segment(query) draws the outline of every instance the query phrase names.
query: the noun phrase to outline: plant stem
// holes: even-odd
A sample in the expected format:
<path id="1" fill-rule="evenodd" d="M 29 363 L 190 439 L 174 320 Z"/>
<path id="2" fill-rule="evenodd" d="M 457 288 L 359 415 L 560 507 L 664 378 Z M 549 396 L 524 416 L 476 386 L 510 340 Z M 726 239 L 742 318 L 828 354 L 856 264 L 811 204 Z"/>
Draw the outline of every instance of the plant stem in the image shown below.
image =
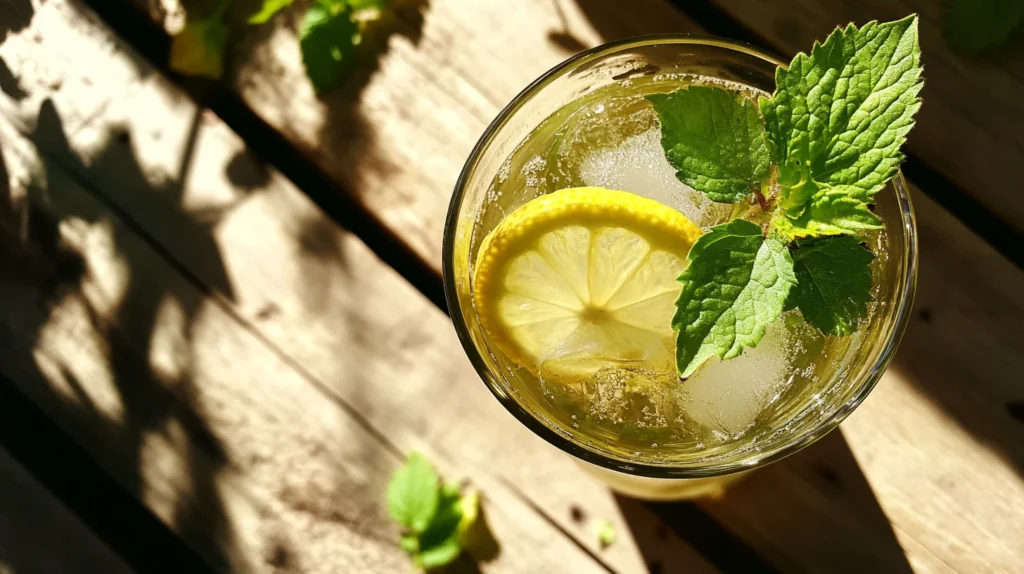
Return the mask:
<path id="1" fill-rule="evenodd" d="M 754 194 L 757 201 L 762 210 L 766 213 L 768 213 L 770 209 L 768 202 L 760 189 L 756 188 L 754 190 Z"/>

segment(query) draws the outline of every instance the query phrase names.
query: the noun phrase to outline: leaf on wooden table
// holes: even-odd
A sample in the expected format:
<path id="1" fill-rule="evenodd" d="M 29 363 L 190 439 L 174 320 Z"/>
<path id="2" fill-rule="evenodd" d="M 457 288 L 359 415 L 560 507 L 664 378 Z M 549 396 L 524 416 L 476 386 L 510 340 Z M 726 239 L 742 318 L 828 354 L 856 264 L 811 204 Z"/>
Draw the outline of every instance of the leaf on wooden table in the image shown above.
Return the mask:
<path id="1" fill-rule="evenodd" d="M 300 46 L 307 75 L 317 93 L 322 94 L 337 86 L 354 66 L 358 54 L 357 47 L 360 41 L 358 26 L 353 20 L 351 12 L 347 4 L 336 4 L 314 3 L 305 15 L 300 28 Z"/>
<path id="2" fill-rule="evenodd" d="M 438 477 L 429 461 L 421 454 L 415 452 L 410 455 L 406 464 L 395 473 L 389 485 L 387 494 L 389 515 L 399 524 L 417 533 L 425 532 L 438 509 L 439 500 Z"/>
<path id="3" fill-rule="evenodd" d="M 213 79 L 218 79 L 222 76 L 224 57 L 228 36 L 228 30 L 219 13 L 208 18 L 188 21 L 183 29 L 173 37 L 170 52 L 170 66 L 173 70 L 186 75 L 207 77 Z"/>

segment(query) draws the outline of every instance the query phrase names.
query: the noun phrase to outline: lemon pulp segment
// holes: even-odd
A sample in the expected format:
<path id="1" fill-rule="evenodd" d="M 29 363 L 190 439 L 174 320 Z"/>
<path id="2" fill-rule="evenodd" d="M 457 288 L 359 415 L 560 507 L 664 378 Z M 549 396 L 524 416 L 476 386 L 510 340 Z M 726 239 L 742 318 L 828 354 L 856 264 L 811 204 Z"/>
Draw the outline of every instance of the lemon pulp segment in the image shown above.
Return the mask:
<path id="1" fill-rule="evenodd" d="M 510 359 L 536 373 L 544 365 L 558 364 L 564 376 L 566 370 L 590 371 L 607 362 L 642 361 L 660 365 L 675 360 L 671 321 L 680 287 L 676 279 L 686 265 L 686 254 L 702 231 L 678 211 L 660 203 L 628 192 L 592 187 L 564 189 L 535 199 L 510 214 L 482 241 L 474 275 L 474 304 L 484 329 Z"/>

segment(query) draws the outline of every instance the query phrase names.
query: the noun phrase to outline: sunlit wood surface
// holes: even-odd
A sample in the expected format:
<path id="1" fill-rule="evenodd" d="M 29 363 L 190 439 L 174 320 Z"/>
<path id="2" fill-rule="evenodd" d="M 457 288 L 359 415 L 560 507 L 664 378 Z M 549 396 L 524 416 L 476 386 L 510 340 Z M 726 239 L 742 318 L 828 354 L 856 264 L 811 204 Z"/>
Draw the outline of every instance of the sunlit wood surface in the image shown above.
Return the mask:
<path id="1" fill-rule="evenodd" d="M 34 3 L 30 20 L 0 43 L 0 57 L 10 76 L 0 97 L 0 191 L 0 371 L 217 570 L 264 572 L 402 572 L 410 569 L 382 503 L 386 480 L 411 448 L 426 452 L 448 478 L 468 480 L 483 491 L 488 525 L 500 547 L 479 551 L 473 566 L 487 572 L 714 572 L 714 546 L 738 543 L 780 571 L 937 572 L 1024 571 L 1024 447 L 1020 438 L 1024 274 L 915 188 L 921 236 L 921 272 L 914 320 L 893 364 L 874 393 L 836 434 L 743 482 L 721 499 L 681 505 L 650 505 L 617 497 L 504 412 L 477 379 L 443 313 L 327 216 L 217 117 L 199 106 L 78 1 Z M 493 2 L 437 0 L 403 5 L 365 40 L 365 64 L 339 93 L 319 101 L 306 83 L 297 50 L 295 13 L 240 35 L 232 52 L 230 84 L 250 107 L 328 174 L 340 192 L 355 196 L 432 268 L 438 271 L 442 220 L 457 172 L 488 121 L 529 81 L 576 50 L 620 37 L 660 31 L 700 32 L 698 25 L 666 2 L 643 0 L 625 10 L 614 0 Z M 603 518 L 615 523 L 619 541 L 601 549 L 592 526 Z M 719 528 L 710 539 L 687 517 L 712 521 Z"/>

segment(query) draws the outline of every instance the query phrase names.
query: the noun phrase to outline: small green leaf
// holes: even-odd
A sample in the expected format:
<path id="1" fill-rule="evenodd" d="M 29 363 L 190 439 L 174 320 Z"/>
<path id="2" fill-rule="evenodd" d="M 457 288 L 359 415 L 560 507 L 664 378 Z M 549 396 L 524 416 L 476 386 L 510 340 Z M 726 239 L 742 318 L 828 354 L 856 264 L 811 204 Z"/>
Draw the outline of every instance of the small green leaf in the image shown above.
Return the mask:
<path id="1" fill-rule="evenodd" d="M 616 538 L 616 531 L 614 526 L 609 520 L 602 520 L 597 523 L 596 528 L 599 543 L 602 548 L 607 548 L 615 542 Z"/>
<path id="2" fill-rule="evenodd" d="M 806 181 L 790 189 L 788 193 L 780 194 L 780 209 L 773 219 L 776 231 L 785 238 L 809 237 L 829 235 L 853 234 L 863 231 L 882 228 L 881 220 L 869 209 L 873 194 L 867 194 L 857 187 L 839 185 L 831 187 L 819 187 L 814 181 Z M 799 200 L 800 196 L 808 198 L 802 210 L 787 211 L 784 206 L 787 201 Z"/>
<path id="3" fill-rule="evenodd" d="M 852 236 L 840 236 L 799 240 L 792 252 L 797 283 L 790 293 L 787 308 L 798 307 L 805 319 L 824 333 L 844 335 L 852 333 L 856 330 L 858 321 L 866 315 L 866 306 L 872 296 L 870 292 L 872 279 L 869 265 L 875 256 Z"/>
<path id="4" fill-rule="evenodd" d="M 912 16 L 899 21 L 880 24 L 872 21 L 859 29 L 852 24 L 831 34 L 823 44 L 815 43 L 810 55 L 798 54 L 787 69 L 780 67 L 776 74 L 776 91 L 771 99 L 762 98 L 759 103 L 765 119 L 771 158 L 778 164 L 780 189 L 778 202 L 785 220 L 777 218 L 777 230 L 787 238 L 839 234 L 879 228 L 881 223 L 868 209 L 873 195 L 895 176 L 903 157 L 900 151 L 920 106 L 918 94 L 922 86 L 917 16 Z"/>
<path id="5" fill-rule="evenodd" d="M 795 279 L 792 259 L 785 244 L 774 238 L 764 238 L 760 227 L 753 223 L 739 219 L 714 227 L 698 239 L 689 253 L 689 265 L 678 278 L 683 287 L 671 325 L 677 332 L 677 367 L 681 377 L 686 378 L 712 356 L 729 359 L 739 355 L 744 347 L 754 346 L 760 341 L 769 325 L 778 318 Z"/>
<path id="6" fill-rule="evenodd" d="M 951 0 L 947 5 L 943 21 L 946 40 L 953 49 L 964 54 L 975 55 L 996 48 L 1005 42 L 1011 34 L 1024 20 L 1024 0 Z"/>
<path id="7" fill-rule="evenodd" d="M 657 94 L 646 96 L 657 112 L 661 126 L 662 146 L 671 165 L 675 168 L 679 179 L 717 202 L 736 202 L 751 194 L 751 185 L 758 184 L 767 176 L 769 168 L 769 156 L 765 139 L 765 131 L 756 106 L 752 101 L 733 92 L 714 87 L 692 86 L 669 94 Z"/>
<path id="8" fill-rule="evenodd" d="M 218 79 L 222 76 L 224 57 L 228 36 L 228 31 L 219 13 L 208 18 L 187 21 L 185 27 L 173 37 L 170 52 L 170 67 L 177 72 L 187 75 Z"/>
<path id="9" fill-rule="evenodd" d="M 356 48 L 360 40 L 358 26 L 352 19 L 352 15 L 346 4 L 330 5 L 314 3 L 305 15 L 300 28 L 300 47 L 307 74 L 317 93 L 322 94 L 338 85 L 354 66 L 358 52 Z"/>
<path id="10" fill-rule="evenodd" d="M 405 552 L 411 556 L 413 556 L 419 552 L 419 544 L 417 536 L 413 534 L 405 534 L 400 538 L 399 545 Z"/>
<path id="11" fill-rule="evenodd" d="M 260 10 L 248 19 L 248 24 L 262 24 L 268 21 L 281 10 L 291 5 L 294 0 L 264 0 Z"/>
<path id="12" fill-rule="evenodd" d="M 417 563 L 426 570 L 430 570 L 444 566 L 454 561 L 462 553 L 462 546 L 457 536 L 448 539 L 437 545 L 422 550 L 417 556 Z"/>
<path id="13" fill-rule="evenodd" d="M 417 533 L 422 533 L 427 529 L 438 510 L 439 498 L 438 478 L 431 464 L 419 453 L 413 452 L 404 466 L 395 473 L 388 487 L 387 497 L 389 514 L 399 524 Z"/>
<path id="14" fill-rule="evenodd" d="M 418 555 L 422 566 L 427 569 L 439 567 L 455 559 L 461 551 L 460 526 L 463 518 L 462 501 L 458 487 L 454 485 L 444 485 L 440 490 L 440 497 L 437 509 L 427 528 L 420 536 L 419 541 L 420 549 Z"/>

